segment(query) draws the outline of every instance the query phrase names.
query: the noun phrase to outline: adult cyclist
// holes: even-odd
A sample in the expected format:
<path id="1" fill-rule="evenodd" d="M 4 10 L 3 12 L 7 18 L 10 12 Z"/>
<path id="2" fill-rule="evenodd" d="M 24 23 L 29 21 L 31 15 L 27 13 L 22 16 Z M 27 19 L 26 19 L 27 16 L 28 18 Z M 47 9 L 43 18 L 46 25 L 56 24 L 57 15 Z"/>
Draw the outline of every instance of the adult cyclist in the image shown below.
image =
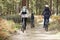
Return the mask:
<path id="1" fill-rule="evenodd" d="M 24 24 L 22 25 L 23 30 L 26 30 L 26 22 L 27 22 L 28 13 L 29 13 L 28 10 L 26 6 L 23 6 L 23 7 L 20 12 L 19 15 L 21 15 L 22 23 L 24 22 Z M 24 25 L 24 26 L 23 26 Z"/>
<path id="2" fill-rule="evenodd" d="M 49 8 L 49 5 L 45 5 L 45 7 L 42 14 L 44 17 L 44 26 L 43 27 L 45 28 L 46 19 L 47 20 L 49 24 L 49 19 L 51 15 L 51 12 Z"/>

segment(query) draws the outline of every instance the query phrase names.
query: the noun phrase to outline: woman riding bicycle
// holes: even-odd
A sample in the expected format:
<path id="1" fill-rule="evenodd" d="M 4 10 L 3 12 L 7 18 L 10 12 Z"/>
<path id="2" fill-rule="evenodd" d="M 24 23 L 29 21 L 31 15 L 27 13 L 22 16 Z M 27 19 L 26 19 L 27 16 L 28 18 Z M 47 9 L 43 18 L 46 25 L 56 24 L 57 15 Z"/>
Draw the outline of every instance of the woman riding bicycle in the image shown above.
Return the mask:
<path id="1" fill-rule="evenodd" d="M 23 6 L 23 7 L 20 13 L 18 14 L 21 15 L 22 21 L 22 27 L 25 31 L 26 29 L 26 25 L 28 14 L 29 13 L 26 6 Z M 23 27 L 23 25 L 24 25 L 24 26 Z"/>

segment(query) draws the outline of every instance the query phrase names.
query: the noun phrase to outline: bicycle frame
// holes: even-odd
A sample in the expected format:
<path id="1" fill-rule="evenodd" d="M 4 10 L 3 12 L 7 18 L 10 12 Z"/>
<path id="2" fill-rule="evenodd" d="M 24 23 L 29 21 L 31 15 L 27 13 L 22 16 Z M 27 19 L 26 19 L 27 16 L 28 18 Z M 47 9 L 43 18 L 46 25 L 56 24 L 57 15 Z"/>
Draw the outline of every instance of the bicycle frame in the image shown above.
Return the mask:
<path id="1" fill-rule="evenodd" d="M 48 19 L 46 19 L 45 26 L 45 30 L 48 31 Z"/>
<path id="2" fill-rule="evenodd" d="M 25 29 L 25 19 L 23 17 L 22 21 L 23 19 L 22 24 L 22 28 L 21 29 L 23 33 Z"/>

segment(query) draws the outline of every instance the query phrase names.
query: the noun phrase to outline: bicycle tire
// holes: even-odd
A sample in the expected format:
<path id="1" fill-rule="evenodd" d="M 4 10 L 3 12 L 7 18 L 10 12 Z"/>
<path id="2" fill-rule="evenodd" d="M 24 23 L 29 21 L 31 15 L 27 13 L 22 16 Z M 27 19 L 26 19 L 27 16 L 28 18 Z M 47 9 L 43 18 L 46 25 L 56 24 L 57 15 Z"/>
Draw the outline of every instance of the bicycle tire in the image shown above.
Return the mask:
<path id="1" fill-rule="evenodd" d="M 46 18 L 45 29 L 47 32 L 48 30 L 48 20 Z"/>
<path id="2" fill-rule="evenodd" d="M 48 25 L 45 25 L 45 31 L 48 31 Z"/>
<path id="3" fill-rule="evenodd" d="M 25 21 L 24 20 L 26 19 L 23 19 L 21 30 L 24 34 L 25 26 Z"/>

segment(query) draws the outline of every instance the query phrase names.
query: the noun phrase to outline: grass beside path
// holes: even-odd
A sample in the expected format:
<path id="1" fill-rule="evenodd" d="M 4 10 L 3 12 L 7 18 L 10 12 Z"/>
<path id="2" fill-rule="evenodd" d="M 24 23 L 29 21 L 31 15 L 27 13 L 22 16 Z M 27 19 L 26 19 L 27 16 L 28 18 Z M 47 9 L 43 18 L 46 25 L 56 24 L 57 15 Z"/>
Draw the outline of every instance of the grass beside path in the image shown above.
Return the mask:
<path id="1" fill-rule="evenodd" d="M 14 21 L 10 20 L 5 20 L 7 19 L 0 18 L 0 40 L 4 40 L 7 39 L 8 40 L 8 37 L 12 34 L 16 32 L 16 29 L 17 31 L 20 27 L 20 24 L 14 23 Z"/>

